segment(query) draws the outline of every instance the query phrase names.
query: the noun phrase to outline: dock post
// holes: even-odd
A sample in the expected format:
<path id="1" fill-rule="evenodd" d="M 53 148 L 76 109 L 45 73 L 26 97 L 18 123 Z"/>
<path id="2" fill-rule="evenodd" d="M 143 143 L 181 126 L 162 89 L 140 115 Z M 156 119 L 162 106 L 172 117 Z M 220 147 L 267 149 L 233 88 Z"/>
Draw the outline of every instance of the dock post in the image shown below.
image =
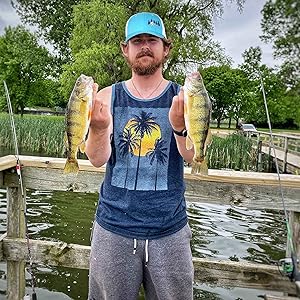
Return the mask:
<path id="1" fill-rule="evenodd" d="M 262 141 L 258 141 L 257 148 L 257 157 L 256 170 L 257 172 L 261 172 L 263 168 L 262 167 Z"/>
<path id="2" fill-rule="evenodd" d="M 296 246 L 295 252 L 298 259 L 300 259 L 300 212 L 292 212 L 291 221 L 292 219 L 293 241 L 295 241 L 295 248 Z M 295 282 L 296 286 L 297 297 L 299 297 L 300 299 L 300 281 L 298 277 L 298 281 Z M 300 265 L 298 262 L 298 270 L 300 273 Z"/>
<path id="3" fill-rule="evenodd" d="M 295 249 L 294 250 L 297 258 L 300 259 L 300 212 L 296 212 L 293 211 L 289 212 L 289 224 L 292 231 L 292 239 L 294 242 Z M 286 257 L 291 257 L 291 248 L 288 240 L 287 239 Z M 300 281 L 296 281 L 295 283 L 296 285 L 296 289 L 297 297 L 299 297 L 300 299 Z M 300 266 L 298 262 L 298 271 L 300 271 Z"/>
<path id="4" fill-rule="evenodd" d="M 25 238 L 25 213 L 24 215 L 25 208 L 25 204 L 22 195 L 20 187 L 8 187 L 7 190 L 7 238 Z M 15 261 L 7 260 L 7 300 L 19 300 L 24 298 L 25 292 L 25 260 Z"/>
<path id="5" fill-rule="evenodd" d="M 288 137 L 284 137 L 284 151 L 283 166 L 283 173 L 286 173 L 287 171 L 287 162 L 288 146 Z"/>

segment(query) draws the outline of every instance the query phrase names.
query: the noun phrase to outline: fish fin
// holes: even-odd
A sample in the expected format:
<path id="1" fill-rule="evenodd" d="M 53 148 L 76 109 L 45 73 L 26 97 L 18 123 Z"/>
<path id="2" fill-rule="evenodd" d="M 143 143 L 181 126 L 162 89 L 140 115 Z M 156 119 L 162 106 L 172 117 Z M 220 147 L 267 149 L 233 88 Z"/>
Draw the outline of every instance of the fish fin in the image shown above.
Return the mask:
<path id="1" fill-rule="evenodd" d="M 68 139 L 67 132 L 65 132 L 64 137 L 64 144 L 65 148 L 68 148 Z"/>
<path id="2" fill-rule="evenodd" d="M 206 159 L 205 159 L 201 162 L 194 162 L 193 160 L 192 165 L 191 174 L 195 174 L 208 175 L 208 167 Z"/>
<path id="3" fill-rule="evenodd" d="M 210 129 L 209 128 L 206 140 L 205 144 L 206 142 L 206 146 L 209 146 L 211 144 L 212 140 L 212 134 Z"/>
<path id="4" fill-rule="evenodd" d="M 86 144 L 85 141 L 82 141 L 80 145 L 79 144 L 79 149 L 81 153 L 85 153 L 86 148 Z"/>
<path id="5" fill-rule="evenodd" d="M 65 164 L 64 171 L 65 174 L 71 173 L 75 173 L 77 174 L 79 170 L 79 167 L 78 162 L 76 158 L 67 158 L 67 160 Z"/>
<path id="6" fill-rule="evenodd" d="M 188 135 L 186 139 L 186 148 L 187 150 L 191 150 L 193 147 L 193 142 L 189 135 Z"/>

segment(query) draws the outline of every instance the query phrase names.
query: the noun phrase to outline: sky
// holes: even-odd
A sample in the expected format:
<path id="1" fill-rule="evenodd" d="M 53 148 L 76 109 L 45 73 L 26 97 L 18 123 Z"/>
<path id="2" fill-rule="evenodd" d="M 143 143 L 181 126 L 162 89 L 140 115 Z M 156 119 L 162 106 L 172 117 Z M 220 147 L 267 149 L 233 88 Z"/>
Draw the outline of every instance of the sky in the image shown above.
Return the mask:
<path id="1" fill-rule="evenodd" d="M 273 50 L 271 44 L 267 44 L 261 41 L 259 37 L 262 33 L 261 27 L 260 25 L 262 17 L 261 11 L 266 1 L 264 0 L 246 0 L 244 7 L 241 13 L 237 10 L 237 6 L 234 4 L 225 4 L 224 13 L 221 19 L 217 19 L 214 23 L 215 27 L 215 32 L 214 39 L 220 42 L 222 47 L 225 48 L 225 53 L 234 59 L 234 67 L 243 62 L 242 53 L 250 47 L 260 46 L 262 50 L 262 63 L 272 67 L 277 64 L 280 64 L 280 61 L 276 61 L 272 56 Z"/>
<path id="2" fill-rule="evenodd" d="M 246 0 L 242 13 L 238 12 L 237 8 L 235 4 L 225 4 L 224 13 L 221 19 L 215 20 L 215 32 L 214 39 L 220 42 L 222 47 L 225 48 L 225 53 L 233 59 L 233 66 L 236 67 L 243 62 L 242 53 L 251 46 L 255 47 L 259 45 L 262 49 L 263 54 L 261 62 L 273 68 L 276 64 L 280 64 L 280 61 L 275 61 L 272 56 L 272 47 L 270 44 L 266 44 L 259 40 L 259 36 L 262 32 L 260 27 L 261 17 L 261 11 L 266 0 Z M 9 0 L 0 0 L 0 35 L 4 34 L 4 27 L 9 26 L 15 26 L 21 23 L 20 19 L 11 5 Z"/>

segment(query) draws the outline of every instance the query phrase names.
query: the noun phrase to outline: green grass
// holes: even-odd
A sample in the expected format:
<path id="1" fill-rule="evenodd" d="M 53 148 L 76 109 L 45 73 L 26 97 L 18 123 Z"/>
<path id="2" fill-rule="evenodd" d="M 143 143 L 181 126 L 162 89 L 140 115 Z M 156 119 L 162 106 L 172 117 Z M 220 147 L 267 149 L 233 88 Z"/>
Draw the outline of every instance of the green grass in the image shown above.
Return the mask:
<path id="1" fill-rule="evenodd" d="M 63 135 L 64 137 L 64 116 L 54 116 L 32 115 L 25 115 L 22 117 L 15 114 L 14 119 L 19 149 L 28 152 L 44 153 L 50 155 L 59 157 L 63 156 L 64 152 Z M 10 119 L 8 114 L 0 113 L 0 124 L 2 125 L 0 128 L 0 146 L 10 149 L 14 149 L 14 141 L 11 128 Z"/>
<path id="2" fill-rule="evenodd" d="M 256 152 L 253 148 L 252 140 L 247 138 L 242 135 L 238 134 L 233 134 L 223 138 L 214 136 L 211 144 L 208 149 L 207 153 L 208 163 L 208 167 L 212 169 L 230 169 L 237 170 L 252 171 L 256 169 Z"/>

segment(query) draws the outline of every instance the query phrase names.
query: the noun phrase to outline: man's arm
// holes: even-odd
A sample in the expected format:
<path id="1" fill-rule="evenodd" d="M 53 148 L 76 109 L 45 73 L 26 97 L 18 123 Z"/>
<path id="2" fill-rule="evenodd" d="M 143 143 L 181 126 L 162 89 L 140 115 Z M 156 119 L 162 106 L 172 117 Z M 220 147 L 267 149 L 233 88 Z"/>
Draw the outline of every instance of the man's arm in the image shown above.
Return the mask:
<path id="1" fill-rule="evenodd" d="M 98 85 L 94 83 L 93 90 L 93 102 L 91 114 L 91 120 L 90 124 L 88 137 L 86 143 L 86 154 L 91 162 L 95 167 L 99 167 L 103 165 L 108 161 L 111 154 L 111 150 L 110 137 L 113 131 L 112 118 L 110 110 L 111 94 L 111 87 L 104 88 L 97 93 Z"/>
<path id="2" fill-rule="evenodd" d="M 172 127 L 175 131 L 179 131 L 180 132 L 185 128 L 186 128 L 184 117 L 184 101 L 183 90 L 181 89 L 178 95 L 174 96 L 173 100 L 172 105 L 169 112 L 169 119 Z M 186 137 L 180 136 L 174 134 L 176 141 L 178 150 L 181 155 L 185 161 L 189 163 L 193 161 L 192 160 L 194 155 L 194 147 L 188 150 L 186 147 Z"/>

